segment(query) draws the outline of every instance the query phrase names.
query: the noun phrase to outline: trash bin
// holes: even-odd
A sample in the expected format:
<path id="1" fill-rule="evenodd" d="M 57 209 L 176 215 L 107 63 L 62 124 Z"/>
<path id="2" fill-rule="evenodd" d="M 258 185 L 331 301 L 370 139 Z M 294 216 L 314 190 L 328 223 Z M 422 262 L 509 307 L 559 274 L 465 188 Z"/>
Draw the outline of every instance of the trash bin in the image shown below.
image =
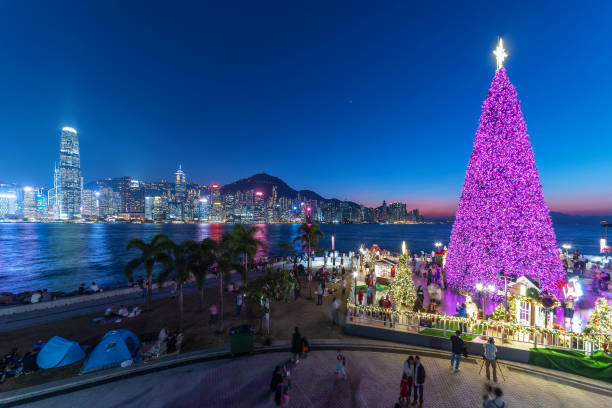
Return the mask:
<path id="1" fill-rule="evenodd" d="M 245 353 L 252 353 L 254 348 L 254 335 L 253 331 L 249 325 L 243 325 L 239 326 L 230 328 L 230 351 L 232 355 L 240 354 Z"/>

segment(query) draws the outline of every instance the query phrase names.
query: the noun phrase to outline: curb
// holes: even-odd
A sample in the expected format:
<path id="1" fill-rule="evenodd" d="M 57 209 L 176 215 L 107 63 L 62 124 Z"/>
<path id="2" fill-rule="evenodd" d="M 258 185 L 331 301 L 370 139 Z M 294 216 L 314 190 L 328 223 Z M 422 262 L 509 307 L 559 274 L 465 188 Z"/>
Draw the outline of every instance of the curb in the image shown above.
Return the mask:
<path id="1" fill-rule="evenodd" d="M 160 359 L 126 368 L 118 368 L 65 379 L 54 382 L 12 391 L 8 391 L 5 395 L 0 394 L 0 407 L 12 407 L 101 385 L 124 379 L 188 365 L 218 360 L 236 358 L 230 352 L 228 347 L 201 351 L 197 351 Z M 362 343 L 341 342 L 313 340 L 310 349 L 320 351 L 335 350 L 339 348 L 346 350 L 404 354 L 409 352 L 435 358 L 449 359 L 450 353 L 413 346 L 401 345 Z M 539 376 L 549 380 L 604 395 L 612 396 L 612 386 L 608 387 L 529 367 L 523 367 L 514 363 L 501 361 L 508 369 Z M 289 352 L 291 348 L 288 341 L 284 341 L 266 347 L 259 345 L 253 351 L 253 355 L 273 353 Z M 461 361 L 476 364 L 481 360 L 471 356 Z"/>

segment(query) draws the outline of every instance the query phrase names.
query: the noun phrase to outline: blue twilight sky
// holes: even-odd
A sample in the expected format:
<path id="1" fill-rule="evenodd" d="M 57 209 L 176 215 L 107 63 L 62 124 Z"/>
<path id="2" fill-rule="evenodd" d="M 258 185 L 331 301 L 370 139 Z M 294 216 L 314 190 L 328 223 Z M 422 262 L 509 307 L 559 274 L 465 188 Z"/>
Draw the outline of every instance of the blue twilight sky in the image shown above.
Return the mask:
<path id="1" fill-rule="evenodd" d="M 0 181 L 45 186 L 51 185 L 53 164 L 58 158 L 60 127 L 73 126 L 79 131 L 84 181 L 127 175 L 148 180 L 169 179 L 180 162 L 190 182 L 225 183 L 262 171 L 279 177 L 295 188 L 311 188 L 324 196 L 375 204 L 384 200 L 402 200 L 430 215 L 453 214 L 459 195 L 483 101 L 495 70 L 494 47 L 500 34 L 509 53 L 505 66 L 521 100 L 546 197 L 552 209 L 573 213 L 612 213 L 612 103 L 612 46 L 612 2 L 529 2 L 289 1 L 142 2 L 130 1 L 21 1 L 0 4 L 1 84 L 0 123 L 3 133 L 0 157 Z"/>

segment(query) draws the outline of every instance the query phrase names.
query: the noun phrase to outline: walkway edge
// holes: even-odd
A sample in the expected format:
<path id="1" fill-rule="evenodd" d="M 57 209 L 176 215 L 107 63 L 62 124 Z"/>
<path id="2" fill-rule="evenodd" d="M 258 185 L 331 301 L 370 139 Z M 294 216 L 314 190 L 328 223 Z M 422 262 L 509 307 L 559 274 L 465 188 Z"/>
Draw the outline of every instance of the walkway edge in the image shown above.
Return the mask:
<path id="1" fill-rule="evenodd" d="M 0 407 L 11 407 L 81 390 L 124 379 L 187 365 L 223 359 L 233 358 L 228 347 L 186 353 L 175 356 L 163 358 L 125 368 L 117 368 L 69 378 L 53 382 L 7 392 L 0 394 Z M 341 349 L 346 350 L 392 353 L 411 353 L 434 358 L 449 358 L 449 352 L 399 344 L 389 344 L 352 342 L 328 340 L 311 340 L 311 349 L 320 351 Z M 504 365 L 511 369 L 532 374 L 567 385 L 612 397 L 612 386 L 605 386 L 564 376 L 562 372 L 552 373 L 541 370 L 536 367 L 522 367 L 513 363 L 503 361 Z M 281 342 L 268 346 L 257 346 L 253 354 L 290 352 L 290 346 L 288 342 Z M 469 358 L 466 360 L 477 364 L 479 360 Z"/>

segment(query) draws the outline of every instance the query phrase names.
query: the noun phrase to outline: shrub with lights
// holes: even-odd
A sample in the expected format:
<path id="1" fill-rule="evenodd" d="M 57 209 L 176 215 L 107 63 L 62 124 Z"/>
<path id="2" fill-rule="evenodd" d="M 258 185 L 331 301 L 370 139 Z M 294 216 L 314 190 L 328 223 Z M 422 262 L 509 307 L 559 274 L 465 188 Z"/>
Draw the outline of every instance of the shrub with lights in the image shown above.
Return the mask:
<path id="1" fill-rule="evenodd" d="M 390 285 L 389 292 L 391 297 L 395 300 L 396 304 L 404 306 L 412 310 L 416 300 L 416 289 L 413 281 L 411 269 L 409 265 L 409 256 L 405 254 L 400 256 L 396 274 Z"/>

